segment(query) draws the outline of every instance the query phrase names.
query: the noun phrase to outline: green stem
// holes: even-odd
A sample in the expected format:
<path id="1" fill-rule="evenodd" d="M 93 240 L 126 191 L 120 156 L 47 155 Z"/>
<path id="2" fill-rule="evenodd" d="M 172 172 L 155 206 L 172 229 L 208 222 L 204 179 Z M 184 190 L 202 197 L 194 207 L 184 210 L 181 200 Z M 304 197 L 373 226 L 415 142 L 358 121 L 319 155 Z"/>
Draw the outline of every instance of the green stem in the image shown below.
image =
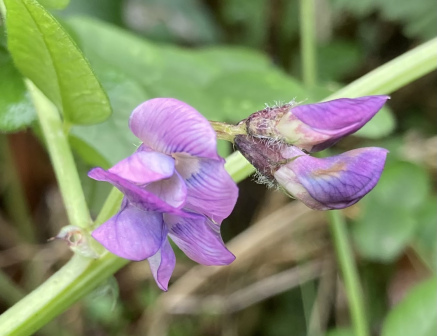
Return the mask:
<path id="1" fill-rule="evenodd" d="M 49 279 L 33 292 L 0 316 L 0 329 L 4 336 L 13 335 L 31 335 L 48 321 L 54 318 L 94 288 L 103 280 L 128 262 L 106 252 L 97 260 L 89 260 L 77 255 Z M 340 91 L 343 96 L 360 96 L 375 93 L 389 93 L 397 89 L 419 77 L 434 70 L 437 66 L 437 61 L 434 56 L 437 48 L 437 38 L 416 48 L 366 75 L 364 83 L 361 79 L 349 85 Z M 254 171 L 246 159 L 239 154 L 233 154 L 226 163 L 226 167 L 235 180 L 240 180 Z M 99 216 L 99 222 L 110 217 L 118 208 L 120 200 L 113 197 L 113 207 L 105 205 L 106 212 Z M 341 230 L 342 225 L 333 225 L 333 229 Z M 404 60 L 410 60 L 402 65 L 399 59 Z M 337 94 L 328 98 L 333 99 Z"/>
<path id="2" fill-rule="evenodd" d="M 119 269 L 128 263 L 128 260 L 122 259 L 106 251 L 97 260 L 83 257 L 77 254 L 55 274 L 39 287 L 0 316 L 0 329 L 2 332 L 1 336 L 21 336 L 33 334 L 56 316 L 60 314 L 81 298 L 92 290 L 108 277 L 113 274 Z M 119 207 L 122 194 L 114 192 L 109 195 L 98 218 L 103 222 L 115 214 Z"/>
<path id="3" fill-rule="evenodd" d="M 303 82 L 307 89 L 309 89 L 315 86 L 317 81 L 317 63 L 316 52 L 317 46 L 315 28 L 316 30 L 315 9 L 315 0 L 300 0 L 300 34 L 301 56 Z"/>
<path id="4" fill-rule="evenodd" d="M 346 86 L 325 99 L 330 100 L 340 98 L 352 98 L 360 96 L 378 94 L 389 94 L 401 88 L 419 78 L 433 71 L 437 68 L 437 59 L 436 55 L 437 45 L 437 37 L 426 42 L 383 65 L 370 72 Z"/>
<path id="5" fill-rule="evenodd" d="M 343 215 L 340 211 L 329 211 L 330 229 L 334 240 L 334 244 L 344 283 L 347 297 L 349 302 L 349 307 L 355 336 L 369 336 L 369 331 L 365 313 L 363 294 L 356 265 L 355 266 L 354 256 L 348 237 L 346 225 Z"/>
<path id="6" fill-rule="evenodd" d="M 46 144 L 53 166 L 66 209 L 70 224 L 86 229 L 89 229 L 91 222 L 88 209 L 74 160 L 67 138 L 61 118 L 56 108 L 36 87 L 29 79 L 25 81 L 32 98 L 44 136 Z"/>

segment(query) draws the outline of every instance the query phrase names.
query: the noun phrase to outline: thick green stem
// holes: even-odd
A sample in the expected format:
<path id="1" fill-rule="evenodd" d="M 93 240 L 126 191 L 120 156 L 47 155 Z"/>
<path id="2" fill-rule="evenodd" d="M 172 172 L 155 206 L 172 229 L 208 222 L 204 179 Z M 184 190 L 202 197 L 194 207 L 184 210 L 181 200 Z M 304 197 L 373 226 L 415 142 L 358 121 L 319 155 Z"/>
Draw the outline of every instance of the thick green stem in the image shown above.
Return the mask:
<path id="1" fill-rule="evenodd" d="M 350 243 L 344 218 L 340 211 L 329 211 L 330 227 L 331 233 L 334 240 L 334 246 L 336 250 L 337 258 L 342 275 L 347 297 L 349 302 L 349 307 L 355 336 L 365 336 L 369 335 L 369 331 L 365 313 L 363 294 L 353 252 Z"/>
<path id="2" fill-rule="evenodd" d="M 33 334 L 56 316 L 60 314 L 77 301 L 92 290 L 108 277 L 113 274 L 119 269 L 128 263 L 128 260 L 122 259 L 106 251 L 97 259 L 84 258 L 80 255 L 76 255 L 56 273 L 43 284 L 0 316 L 0 329 L 2 332 L 1 336 L 21 336 Z M 99 216 L 99 220 L 103 222 L 116 213 L 119 207 L 122 196 L 120 192 L 112 192 L 108 198 Z"/>
<path id="3" fill-rule="evenodd" d="M 317 81 L 317 55 L 316 51 L 317 47 L 316 38 L 315 0 L 300 0 L 300 35 L 301 57 L 303 83 L 308 89 L 314 87 Z"/>
<path id="4" fill-rule="evenodd" d="M 26 80 L 26 84 L 31 95 L 38 117 L 38 119 L 42 128 L 45 140 L 66 209 L 70 224 L 86 229 L 90 229 L 91 219 L 74 160 L 67 138 L 61 118 L 56 108 L 36 87 L 31 81 Z"/>
<path id="5" fill-rule="evenodd" d="M 97 260 L 86 259 L 80 256 L 76 256 L 48 280 L 33 292 L 0 316 L 0 330 L 3 332 L 2 336 L 15 335 L 23 336 L 32 334 L 50 320 L 58 315 L 94 288 L 104 279 L 128 262 L 106 252 Z M 437 68 L 437 61 L 435 57 L 435 51 L 437 47 L 437 38 L 418 47 L 377 69 L 341 90 L 340 94 L 346 97 L 351 96 L 353 97 L 377 93 L 389 93 Z M 233 154 L 227 161 L 226 167 L 235 180 L 240 180 L 253 172 L 253 168 L 240 154 Z M 112 197 L 113 207 L 106 205 L 105 212 L 99 216 L 99 222 L 110 217 L 118 208 L 120 199 Z M 328 99 L 336 98 L 339 94 L 335 94 Z"/>

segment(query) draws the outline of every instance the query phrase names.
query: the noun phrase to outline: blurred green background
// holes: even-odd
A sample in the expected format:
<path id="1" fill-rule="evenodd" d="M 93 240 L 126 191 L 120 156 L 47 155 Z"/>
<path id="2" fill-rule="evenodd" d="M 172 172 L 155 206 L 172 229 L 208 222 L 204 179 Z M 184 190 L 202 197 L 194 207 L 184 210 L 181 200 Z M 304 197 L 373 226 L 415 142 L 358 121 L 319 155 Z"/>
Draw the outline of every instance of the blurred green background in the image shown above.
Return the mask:
<path id="1" fill-rule="evenodd" d="M 70 138 L 92 215 L 97 215 L 110 188 L 87 178 L 85 173 L 94 166 L 108 167 L 133 152 L 139 141 L 128 131 L 127 120 L 134 106 L 151 97 L 175 97 L 192 105 L 209 119 L 236 122 L 265 106 L 292 100 L 308 103 L 319 101 L 348 83 L 436 35 L 437 3 L 433 0 L 410 1 L 404 0 L 316 0 L 317 83 L 309 87 L 302 82 L 299 16 L 299 0 L 72 0 L 65 9 L 52 11 L 83 51 L 108 94 L 113 110 L 113 116 L 103 123 L 90 126 L 73 126 Z M 279 193 L 256 184 L 250 178 L 240 183 L 240 196 L 235 211 L 222 225 L 224 239 L 238 260 L 230 266 L 219 268 L 198 266 L 179 251 L 177 264 L 168 293 L 161 293 L 152 279 L 146 262 L 131 263 L 87 297 L 40 331 L 38 335 L 82 335 L 267 336 L 310 335 L 353 336 L 344 287 L 339 275 L 325 213 L 313 211 Z M 332 149 L 336 152 L 367 146 L 378 146 L 390 149 L 387 166 L 377 187 L 359 203 L 345 211 L 364 290 L 368 318 L 372 334 L 387 336 L 436 335 L 436 297 L 435 280 L 437 248 L 436 169 L 437 164 L 436 107 L 436 73 L 432 73 L 393 93 L 388 105 L 370 124 Z M 6 37 L 2 29 L 0 40 L 0 127 L 1 133 L 0 220 L 0 311 L 4 310 L 56 271 L 72 254 L 61 241 L 46 242 L 68 223 L 48 158 L 41 143 L 33 107 L 6 48 Z M 228 143 L 220 143 L 220 153 L 225 156 L 234 150 Z"/>

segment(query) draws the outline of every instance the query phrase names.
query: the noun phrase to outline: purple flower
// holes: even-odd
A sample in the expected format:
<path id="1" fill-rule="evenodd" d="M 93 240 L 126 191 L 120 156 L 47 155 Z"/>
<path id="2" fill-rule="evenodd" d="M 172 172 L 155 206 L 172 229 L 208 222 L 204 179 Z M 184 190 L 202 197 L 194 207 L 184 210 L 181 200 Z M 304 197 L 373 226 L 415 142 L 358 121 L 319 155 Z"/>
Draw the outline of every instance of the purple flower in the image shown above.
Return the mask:
<path id="1" fill-rule="evenodd" d="M 261 177 L 261 181 L 280 188 L 293 197 L 300 200 L 309 207 L 317 210 L 340 209 L 353 205 L 375 187 L 382 173 L 388 150 L 374 147 L 352 150 L 340 155 L 324 158 L 315 158 L 305 153 L 297 147 L 280 142 L 272 142 L 268 140 L 250 136 L 237 135 L 235 139 L 236 147 L 257 169 Z"/>
<path id="2" fill-rule="evenodd" d="M 224 160 L 218 156 L 216 148 L 216 136 L 208 121 L 192 107 L 176 99 L 156 98 L 145 102 L 135 109 L 130 118 L 129 125 L 132 131 L 143 143 L 134 154 L 118 163 L 107 171 L 101 168 L 93 168 L 88 175 L 95 180 L 110 182 L 125 194 L 120 211 L 114 216 L 95 230 L 91 235 L 111 252 L 123 258 L 137 261 L 148 259 L 152 273 L 159 287 L 163 290 L 167 290 L 169 280 L 175 266 L 175 255 L 166 236 L 170 236 L 176 245 L 189 257 L 199 263 L 206 265 L 228 265 L 236 258 L 227 250 L 220 236 L 220 224 L 231 212 L 236 202 L 238 190 L 236 185 L 224 169 Z"/>
<path id="3" fill-rule="evenodd" d="M 325 158 L 316 158 L 304 153 L 294 146 L 289 146 L 282 153 L 289 161 L 272 174 L 279 184 L 287 193 L 300 200 L 309 207 L 317 210 L 340 209 L 348 207 L 356 203 L 376 186 L 382 173 L 388 151 L 382 148 L 371 147 L 352 150 L 339 155 Z"/>
<path id="4" fill-rule="evenodd" d="M 252 115 L 246 121 L 248 133 L 253 136 L 274 138 L 294 145 L 309 152 L 316 152 L 330 147 L 342 138 L 355 132 L 365 125 L 382 107 L 389 98 L 389 96 L 369 96 L 351 99 L 347 98 L 343 98 L 330 101 L 313 104 L 295 106 L 291 104 L 287 104 L 279 107 L 267 108 Z"/>

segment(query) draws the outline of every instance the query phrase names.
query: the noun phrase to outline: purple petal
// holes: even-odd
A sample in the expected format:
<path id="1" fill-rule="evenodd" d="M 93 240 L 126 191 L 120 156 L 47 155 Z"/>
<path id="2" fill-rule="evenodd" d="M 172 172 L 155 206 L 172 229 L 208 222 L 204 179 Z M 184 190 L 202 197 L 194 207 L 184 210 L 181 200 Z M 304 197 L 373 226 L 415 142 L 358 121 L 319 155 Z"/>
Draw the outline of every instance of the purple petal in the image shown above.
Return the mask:
<path id="1" fill-rule="evenodd" d="M 212 222 L 204 216 L 199 215 L 190 219 L 172 215 L 164 214 L 164 220 L 168 229 L 169 235 L 176 244 L 188 257 L 197 262 L 204 265 L 227 265 L 234 261 L 235 257 L 225 246 L 220 235 L 220 227 Z"/>
<path id="2" fill-rule="evenodd" d="M 98 167 L 89 171 L 88 176 L 96 180 L 109 182 L 120 190 L 126 197 L 132 205 L 139 207 L 147 211 L 167 212 L 184 216 L 189 216 L 191 215 L 170 205 L 152 193 L 135 184 L 128 181 L 117 175 Z"/>
<path id="3" fill-rule="evenodd" d="M 175 155 L 176 163 L 176 169 L 185 181 L 188 189 L 185 207 L 187 209 L 207 216 L 217 223 L 221 223 L 223 219 L 229 216 L 235 205 L 238 195 L 238 189 L 235 183 L 224 168 L 224 160 L 197 159 L 188 155 Z"/>
<path id="4" fill-rule="evenodd" d="M 319 151 L 328 148 L 344 137 L 355 132 L 364 126 L 382 107 L 389 98 L 388 96 L 369 96 L 352 99 L 344 98 L 315 104 L 301 105 L 296 106 L 291 109 L 291 113 L 286 114 L 277 125 L 277 130 L 292 144 L 311 152 Z"/>
<path id="5" fill-rule="evenodd" d="M 151 183 L 145 187 L 145 191 L 146 190 L 152 193 L 157 196 L 168 204 L 176 208 L 181 208 L 185 204 L 187 193 L 187 188 L 185 183 L 178 173 L 175 173 L 172 177 L 162 180 Z"/>
<path id="6" fill-rule="evenodd" d="M 166 154 L 179 153 L 188 153 L 194 156 L 216 159 L 219 158 L 216 148 L 216 135 L 206 118 L 192 107 L 185 103 L 175 99 L 169 98 L 156 98 L 147 101 L 137 107 L 133 112 L 130 118 L 129 124 L 132 131 L 135 135 L 149 147 L 155 150 Z"/>
<path id="7" fill-rule="evenodd" d="M 289 193 L 310 207 L 318 210 L 339 209 L 347 207 L 357 202 L 375 187 L 381 175 L 385 162 L 388 151 L 385 149 L 373 147 L 353 150 L 336 156 L 321 159 L 312 157 L 304 154 L 289 162 L 273 174 L 281 186 Z"/>
<path id="8" fill-rule="evenodd" d="M 174 159 L 167 155 L 156 152 L 137 151 L 108 170 L 108 171 L 136 184 L 143 184 L 171 177 L 174 172 Z"/>
<path id="9" fill-rule="evenodd" d="M 176 264 L 176 258 L 172 248 L 170 244 L 166 238 L 161 247 L 156 254 L 149 258 L 148 259 L 151 271 L 156 282 L 160 289 L 166 291 L 168 290 L 168 284 Z"/>
<path id="10" fill-rule="evenodd" d="M 121 211 L 93 231 L 92 236 L 108 250 L 112 253 L 129 260 L 140 261 L 155 255 L 162 245 L 163 237 L 166 232 L 163 222 L 162 214 L 155 212 L 143 211 L 129 204 L 124 199 Z"/>

